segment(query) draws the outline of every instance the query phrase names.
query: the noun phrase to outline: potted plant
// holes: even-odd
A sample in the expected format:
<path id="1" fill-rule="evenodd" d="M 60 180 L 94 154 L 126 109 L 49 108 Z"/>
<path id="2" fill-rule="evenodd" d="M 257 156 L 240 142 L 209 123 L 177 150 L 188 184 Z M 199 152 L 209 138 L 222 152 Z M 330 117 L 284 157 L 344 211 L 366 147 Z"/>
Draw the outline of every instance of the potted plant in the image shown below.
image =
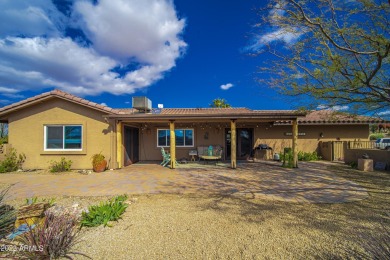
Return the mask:
<path id="1" fill-rule="evenodd" d="M 105 159 L 104 155 L 101 154 L 101 152 L 97 154 L 94 154 L 91 158 L 93 167 L 93 171 L 96 172 L 101 172 L 105 171 L 107 165 L 107 161 Z"/>

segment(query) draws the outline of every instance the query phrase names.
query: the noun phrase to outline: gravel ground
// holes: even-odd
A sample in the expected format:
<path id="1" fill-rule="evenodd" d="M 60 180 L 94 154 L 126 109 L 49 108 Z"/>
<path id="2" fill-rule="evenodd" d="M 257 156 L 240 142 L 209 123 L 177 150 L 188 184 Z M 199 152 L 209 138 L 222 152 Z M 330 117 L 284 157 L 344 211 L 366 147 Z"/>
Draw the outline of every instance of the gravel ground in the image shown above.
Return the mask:
<path id="1" fill-rule="evenodd" d="M 165 194 L 130 196 L 129 200 L 131 203 L 120 221 L 112 223 L 113 227 L 82 228 L 81 242 L 72 250 L 84 253 L 94 259 L 316 259 L 320 258 L 325 259 L 341 256 L 345 259 L 348 255 L 347 250 L 361 251 L 356 234 L 378 234 L 377 230 L 382 229 L 382 225 L 389 226 L 390 222 L 388 215 L 390 202 L 390 174 L 378 172 L 364 174 L 354 171 L 336 169 L 338 175 L 357 182 L 367 188 L 370 194 L 369 198 L 359 202 L 336 204 L 305 204 L 259 199 L 243 198 L 222 195 L 218 196 Z M 83 208 L 107 199 L 103 197 L 58 197 L 56 203 L 69 206 L 77 203 Z M 20 200 L 10 203 L 17 206 L 25 202 Z M 77 255 L 75 259 L 87 259 Z"/>

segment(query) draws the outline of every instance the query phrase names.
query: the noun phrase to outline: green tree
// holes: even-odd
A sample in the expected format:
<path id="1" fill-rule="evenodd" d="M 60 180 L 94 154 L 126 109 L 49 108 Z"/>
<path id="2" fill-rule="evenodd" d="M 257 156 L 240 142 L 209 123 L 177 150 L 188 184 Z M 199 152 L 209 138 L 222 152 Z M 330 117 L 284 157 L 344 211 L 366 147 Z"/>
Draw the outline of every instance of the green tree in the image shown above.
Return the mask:
<path id="1" fill-rule="evenodd" d="M 258 26 L 260 32 L 251 48 L 254 53 L 268 57 L 261 66 L 260 71 L 272 76 L 263 77 L 261 82 L 275 88 L 288 95 L 309 97 L 311 107 L 330 107 L 334 106 L 347 108 L 355 112 L 369 112 L 373 114 L 389 110 L 390 98 L 390 0 L 357 0 L 353 1 L 329 0 L 270 0 L 267 7 L 260 10 L 261 20 Z"/>
<path id="2" fill-rule="evenodd" d="M 0 144 L 7 143 L 8 141 L 8 124 L 2 123 L 0 123 Z"/>
<path id="3" fill-rule="evenodd" d="M 213 102 L 209 105 L 209 106 L 213 108 L 230 108 L 231 106 L 232 105 L 228 104 L 226 100 L 222 98 L 217 98 L 211 101 Z"/>
<path id="4" fill-rule="evenodd" d="M 0 138 L 2 138 L 8 135 L 8 125 L 4 123 L 0 123 Z"/>

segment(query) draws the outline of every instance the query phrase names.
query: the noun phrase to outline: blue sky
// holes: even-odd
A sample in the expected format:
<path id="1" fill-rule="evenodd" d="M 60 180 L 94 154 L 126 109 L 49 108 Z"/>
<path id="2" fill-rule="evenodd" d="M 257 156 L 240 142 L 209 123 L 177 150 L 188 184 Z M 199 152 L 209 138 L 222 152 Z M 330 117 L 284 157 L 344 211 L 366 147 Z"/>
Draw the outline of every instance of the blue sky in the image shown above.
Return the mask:
<path id="1" fill-rule="evenodd" d="M 263 57 L 253 57 L 246 51 L 256 39 L 268 40 L 266 35 L 258 35 L 254 26 L 260 18 L 255 9 L 263 6 L 267 1 L 243 0 L 222 1 L 212 0 L 185 1 L 145 0 L 56 1 L 42 0 L 28 1 L 0 0 L 0 107 L 52 89 L 57 88 L 99 103 L 104 103 L 111 107 L 131 107 L 131 96 L 147 96 L 153 101 L 153 108 L 162 103 L 166 107 L 207 107 L 214 98 L 225 98 L 233 107 L 247 107 L 255 109 L 292 109 L 297 100 L 281 96 L 274 91 L 258 84 L 255 79 L 260 76 L 255 72 Z M 297 39 L 294 35 L 285 35 L 280 40 L 287 42 Z"/>

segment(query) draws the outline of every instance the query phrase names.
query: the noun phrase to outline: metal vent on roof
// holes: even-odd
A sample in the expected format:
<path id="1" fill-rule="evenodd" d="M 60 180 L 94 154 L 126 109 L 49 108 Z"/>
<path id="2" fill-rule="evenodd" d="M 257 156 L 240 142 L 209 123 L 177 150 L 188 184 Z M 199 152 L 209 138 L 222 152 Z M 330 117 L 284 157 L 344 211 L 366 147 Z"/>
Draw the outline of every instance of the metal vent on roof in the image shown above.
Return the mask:
<path id="1" fill-rule="evenodd" d="M 151 111 L 152 107 L 152 103 L 151 100 L 146 97 L 132 97 L 132 104 L 133 108 L 147 112 Z"/>

